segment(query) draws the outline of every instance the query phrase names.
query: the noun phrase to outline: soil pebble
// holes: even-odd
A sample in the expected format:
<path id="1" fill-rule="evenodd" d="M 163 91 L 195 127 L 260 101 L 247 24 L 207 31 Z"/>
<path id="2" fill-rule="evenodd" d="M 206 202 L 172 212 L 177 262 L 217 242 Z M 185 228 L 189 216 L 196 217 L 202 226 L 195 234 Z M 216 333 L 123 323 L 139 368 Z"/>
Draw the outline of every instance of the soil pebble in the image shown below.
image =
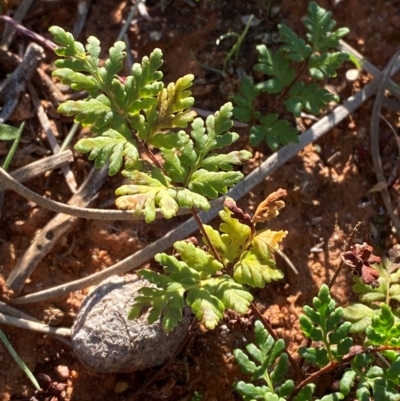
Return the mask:
<path id="1" fill-rule="evenodd" d="M 58 365 L 58 366 L 54 368 L 55 372 L 60 380 L 67 380 L 69 377 L 69 370 L 67 366 L 62 365 Z"/>
<path id="2" fill-rule="evenodd" d="M 72 340 L 76 356 L 85 367 L 92 371 L 102 373 L 121 373 L 144 369 L 164 363 L 172 356 L 184 339 L 191 320 L 190 308 L 186 308 L 183 314 L 183 318 L 179 325 L 170 333 L 164 332 L 159 320 L 149 326 L 147 320 L 148 312 L 143 313 L 140 318 L 133 320 L 128 320 L 128 313 L 140 288 L 145 286 L 150 287 L 150 283 L 133 275 L 127 275 L 123 277 L 113 276 L 102 282 L 86 297 L 76 318 L 72 330 Z"/>

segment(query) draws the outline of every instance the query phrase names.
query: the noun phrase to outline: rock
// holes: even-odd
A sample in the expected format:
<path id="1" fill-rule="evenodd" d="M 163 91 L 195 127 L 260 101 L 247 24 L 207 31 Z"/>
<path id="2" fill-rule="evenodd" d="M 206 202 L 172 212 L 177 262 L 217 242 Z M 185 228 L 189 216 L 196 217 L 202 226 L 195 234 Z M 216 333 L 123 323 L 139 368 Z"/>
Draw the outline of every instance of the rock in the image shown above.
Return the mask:
<path id="1" fill-rule="evenodd" d="M 114 389 L 114 393 L 117 394 L 121 394 L 125 392 L 129 388 L 129 384 L 128 383 L 123 381 L 120 381 L 116 383 L 116 385 Z"/>
<path id="2" fill-rule="evenodd" d="M 67 366 L 61 365 L 59 365 L 55 367 L 54 370 L 60 380 L 67 380 L 69 377 L 69 370 Z"/>
<path id="3" fill-rule="evenodd" d="M 185 309 L 182 320 L 175 330 L 169 333 L 164 332 L 159 321 L 149 325 L 147 321 L 148 312 L 144 313 L 138 320 L 128 320 L 127 316 L 139 289 L 145 286 L 152 286 L 149 282 L 134 275 L 127 275 L 123 277 L 113 276 L 99 284 L 85 299 L 75 320 L 72 328 L 71 337 L 76 355 L 82 364 L 90 370 L 101 373 L 120 373 L 141 370 L 164 363 L 172 356 L 184 339 L 191 320 L 190 308 Z"/>

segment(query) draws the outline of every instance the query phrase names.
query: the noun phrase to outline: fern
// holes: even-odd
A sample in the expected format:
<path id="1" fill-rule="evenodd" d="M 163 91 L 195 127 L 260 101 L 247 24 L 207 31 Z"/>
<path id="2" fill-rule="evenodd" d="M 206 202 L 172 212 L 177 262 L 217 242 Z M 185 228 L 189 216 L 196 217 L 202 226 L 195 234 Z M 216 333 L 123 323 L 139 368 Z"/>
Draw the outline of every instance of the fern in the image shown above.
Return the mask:
<path id="1" fill-rule="evenodd" d="M 143 288 L 136 299 L 129 316 L 133 319 L 139 316 L 144 308 L 150 307 L 149 324 L 161 317 L 164 330 L 171 331 L 178 324 L 182 317 L 182 310 L 185 302 L 202 324 L 209 329 L 214 329 L 222 318 L 225 310 L 230 309 L 246 314 L 253 297 L 245 286 L 264 287 L 265 283 L 283 278 L 282 272 L 276 268 L 272 253 L 287 233 L 283 231 L 276 232 L 266 229 L 257 231 L 249 215 L 247 220 L 242 210 L 238 208 L 233 200 L 229 198 L 224 202 L 224 210 L 219 213 L 223 222 L 218 230 L 214 230 L 211 226 L 203 225 L 209 239 L 203 238 L 204 244 L 209 245 L 208 239 L 211 241 L 221 259 L 219 262 L 211 253 L 210 249 L 201 247 L 190 241 L 179 241 L 174 244 L 174 257 L 164 253 L 156 255 L 155 259 L 164 269 L 165 275 L 141 269 L 138 273 L 157 287 L 155 288 Z M 276 202 L 269 200 L 277 194 L 272 194 L 264 203 L 263 213 L 276 207 Z M 233 265 L 233 278 L 224 272 L 228 264 Z M 255 214 L 261 222 L 265 220 L 261 213 Z M 279 208 L 285 205 L 281 202 Z M 244 219 L 249 224 L 244 224 Z"/>
<path id="2" fill-rule="evenodd" d="M 190 89 L 194 76 L 189 74 L 164 87 L 160 68 L 163 63 L 161 50 L 156 49 L 140 63 L 134 64 L 130 75 L 124 79 L 120 77 L 126 55 L 124 42 L 117 42 L 109 51 L 109 58 L 100 66 L 100 43 L 95 37 L 89 37 L 86 46 L 74 40 L 71 34 L 58 27 L 53 27 L 49 29 L 60 46 L 55 52 L 63 58 L 55 62 L 57 67 L 53 75 L 76 90 L 87 90 L 90 96 L 83 100 L 66 102 L 60 105 L 58 111 L 74 118 L 82 125 L 89 128 L 97 136 L 81 139 L 74 148 L 89 155 L 89 159 L 95 161 L 95 166 L 100 167 L 109 162 L 109 175 L 115 175 L 123 169 L 122 174 L 132 182 L 116 190 L 118 208 L 131 209 L 136 215 L 145 217 L 146 222 L 153 222 L 158 209 L 166 219 L 175 216 L 180 208 L 195 208 L 209 209 L 209 200 L 224 194 L 244 177 L 242 173 L 232 168 L 250 160 L 251 153 L 245 150 L 231 152 L 226 155 L 215 153 L 238 140 L 238 134 L 230 131 L 232 124 L 232 106 L 229 102 L 213 115 L 209 116 L 205 122 L 190 109 L 194 102 Z M 159 149 L 163 160 L 149 169 L 142 157 L 143 151 L 154 160 L 153 149 Z M 183 131 L 190 124 L 190 134 Z"/>

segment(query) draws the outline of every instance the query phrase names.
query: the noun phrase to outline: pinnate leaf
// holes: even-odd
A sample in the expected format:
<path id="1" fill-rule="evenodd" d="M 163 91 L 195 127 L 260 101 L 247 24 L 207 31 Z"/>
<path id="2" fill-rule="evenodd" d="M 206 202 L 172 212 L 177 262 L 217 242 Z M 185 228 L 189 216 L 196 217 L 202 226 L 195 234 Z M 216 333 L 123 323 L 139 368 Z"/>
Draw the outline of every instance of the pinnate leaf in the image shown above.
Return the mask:
<path id="1" fill-rule="evenodd" d="M 294 389 L 294 383 L 290 380 L 284 382 L 280 388 L 276 386 L 283 381 L 288 368 L 288 355 L 284 352 L 285 344 L 283 339 L 275 341 L 265 329 L 260 321 L 255 321 L 255 343 L 251 343 L 246 346 L 246 353 L 239 349 L 234 350 L 234 355 L 237 362 L 243 373 L 251 374 L 251 381 L 265 380 L 269 387 L 261 386 L 255 386 L 242 381 L 234 383 L 234 389 L 242 396 L 244 400 L 252 400 L 256 399 L 265 400 L 286 400 L 281 396 L 290 396 Z"/>

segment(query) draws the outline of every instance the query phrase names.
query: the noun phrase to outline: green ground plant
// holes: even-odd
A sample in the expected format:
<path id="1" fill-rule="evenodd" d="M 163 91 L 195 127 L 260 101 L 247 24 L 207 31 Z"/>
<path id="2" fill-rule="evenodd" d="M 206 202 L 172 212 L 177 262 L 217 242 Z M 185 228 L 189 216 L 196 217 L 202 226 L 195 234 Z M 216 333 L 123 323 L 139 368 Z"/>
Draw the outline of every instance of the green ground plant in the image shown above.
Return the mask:
<path id="1" fill-rule="evenodd" d="M 235 168 L 250 159 L 251 154 L 248 150 L 231 151 L 225 154 L 218 152 L 238 140 L 238 134 L 230 131 L 232 125 L 232 105 L 228 102 L 217 112 L 206 119 L 197 118 L 190 108 L 194 101 L 189 90 L 194 77 L 188 75 L 165 87 L 161 80 L 162 53 L 158 48 L 139 63 L 134 64 L 130 76 L 122 78 L 116 74 L 121 73 L 125 56 L 125 45 L 118 41 L 109 51 L 110 57 L 100 66 L 100 43 L 95 37 L 89 37 L 86 46 L 74 40 L 73 36 L 57 26 L 49 29 L 60 47 L 55 50 L 60 57 L 53 75 L 76 90 L 86 90 L 90 94 L 85 100 L 68 101 L 60 105 L 58 111 L 74 117 L 76 121 L 89 128 L 96 136 L 79 140 L 74 148 L 84 153 L 100 167 L 108 163 L 109 174 L 114 175 L 122 169 L 122 175 L 131 182 L 116 189 L 116 205 L 144 218 L 147 223 L 154 221 L 157 211 L 167 218 L 174 217 L 180 208 L 189 208 L 196 219 L 203 236 L 203 245 L 198 245 L 193 239 L 175 242 L 175 256 L 159 253 L 155 258 L 164 269 L 165 274 L 140 269 L 140 274 L 157 287 L 143 288 L 130 313 L 130 318 L 137 318 L 145 307 L 152 307 L 149 317 L 150 324 L 161 317 L 164 329 L 170 331 L 180 322 L 185 302 L 206 328 L 214 329 L 228 308 L 245 314 L 253 298 L 247 286 L 264 287 L 265 283 L 283 278 L 283 274 L 275 265 L 273 253 L 287 232 L 258 229 L 256 225 L 274 218 L 285 204 L 279 199 L 287 193 L 282 190 L 274 193 L 261 204 L 252 218 L 237 207 L 232 199 L 226 198 L 220 215 L 223 222 L 218 230 L 202 223 L 196 209 L 209 210 L 209 200 L 217 198 L 242 179 L 243 174 Z"/>
<path id="2" fill-rule="evenodd" d="M 251 122 L 259 120 L 251 129 L 250 143 L 255 144 L 265 139 L 272 149 L 298 139 L 287 120 L 279 120 L 277 113 L 268 113 L 263 117 L 252 109 L 252 103 L 262 90 L 272 95 L 281 92 L 275 102 L 276 106 L 287 95 L 285 106 L 295 117 L 305 110 L 316 114 L 332 100 L 338 100 L 314 83 L 306 83 L 299 80 L 305 71 L 316 80 L 334 76 L 338 67 L 349 57 L 344 53 L 330 51 L 348 30 L 344 28 L 331 32 L 335 24 L 330 13 L 311 2 L 305 23 L 309 45 L 283 24 L 279 28 L 284 45 L 275 53 L 264 46 L 258 48 L 260 58 L 259 71 L 270 77 L 256 86 L 247 78 L 242 83 L 244 98 L 236 97 L 236 109 L 228 102 L 204 121 L 191 108 L 195 102 L 189 91 L 195 77 L 189 74 L 165 86 L 162 80 L 162 51 L 156 49 L 139 63 L 135 63 L 127 76 L 123 76 L 123 63 L 126 55 L 124 42 L 116 42 L 109 52 L 109 58 L 102 64 L 100 60 L 100 41 L 90 36 L 86 45 L 76 41 L 71 34 L 58 27 L 49 28 L 58 47 L 55 51 L 59 58 L 53 75 L 76 90 L 86 90 L 89 96 L 82 100 L 70 100 L 60 105 L 58 111 L 74 118 L 76 122 L 89 129 L 95 136 L 80 139 L 75 146 L 76 150 L 87 154 L 97 167 L 108 166 L 110 176 L 120 173 L 130 182 L 116 189 L 116 206 L 130 211 L 148 223 L 153 222 L 159 214 L 168 219 L 176 216 L 180 209 L 189 209 L 200 227 L 201 243 L 195 238 L 175 242 L 173 254 L 160 253 L 154 258 L 164 269 L 164 274 L 145 269 L 138 272 L 155 287 L 141 289 L 128 316 L 133 320 L 149 307 L 149 324 L 160 318 L 165 331 L 172 331 L 181 319 L 185 303 L 206 329 L 215 329 L 227 309 L 245 314 L 252 305 L 253 296 L 249 288 L 263 288 L 266 284 L 284 277 L 274 262 L 274 252 L 288 232 L 271 230 L 264 225 L 277 216 L 284 205 L 285 190 L 278 190 L 266 198 L 251 216 L 238 207 L 233 199 L 225 198 L 220 217 L 222 222 L 217 229 L 201 222 L 198 211 L 210 209 L 210 200 L 224 195 L 244 177 L 239 168 L 253 156 L 248 150 L 232 150 L 231 146 L 240 136 L 232 130 L 232 115 Z M 255 343 L 247 348 L 248 357 L 243 351 L 235 351 L 235 356 L 245 373 L 251 374 L 250 383 L 237 382 L 234 389 L 246 400 L 312 400 L 316 380 L 322 375 L 344 365 L 346 370 L 340 382 L 340 390 L 323 397 L 323 401 L 342 399 L 355 392 L 358 399 L 397 400 L 399 360 L 398 351 L 399 324 L 389 304 L 390 299 L 397 300 L 397 271 L 383 270 L 376 274 L 366 270 L 366 255 L 358 255 L 361 260 L 362 284 L 356 291 L 374 302 L 380 299 L 382 303 L 371 306 L 369 325 L 357 329 L 365 338 L 354 346 L 353 333 L 357 324 L 346 319 L 346 309 L 337 308 L 326 286 L 322 287 L 311 308 L 306 306 L 300 323 L 303 334 L 315 343 L 300 349 L 299 353 L 315 371 L 311 376 L 297 383 L 290 378 L 289 365 L 296 366 L 286 350 L 284 341 L 275 338 L 266 322 L 255 324 Z M 292 63 L 301 63 L 297 74 Z M 385 363 L 382 367 L 377 355 L 384 357 Z M 364 280 L 369 273 L 372 282 Z"/>
<path id="3" fill-rule="evenodd" d="M 309 2 L 307 17 L 302 21 L 306 29 L 306 40 L 302 39 L 288 26 L 283 23 L 278 25 L 279 36 L 281 44 L 275 52 L 263 44 L 256 46 L 258 54 L 258 62 L 253 69 L 266 78 L 256 83 L 251 76 L 245 76 L 241 82 L 239 94 L 233 97 L 234 107 L 233 114 L 236 119 L 246 123 L 250 123 L 250 144 L 254 146 L 261 142 L 265 142 L 272 150 L 276 150 L 279 146 L 298 142 L 298 131 L 288 119 L 284 117 L 284 112 L 289 113 L 295 118 L 300 116 L 303 111 L 317 115 L 331 102 L 336 102 L 340 99 L 323 87 L 319 82 L 337 75 L 337 71 L 345 61 L 349 60 L 349 55 L 343 52 L 335 51 L 339 44 L 339 39 L 343 37 L 350 31 L 347 27 L 332 31 L 336 23 L 332 18 L 332 13 L 327 11 L 314 2 Z M 260 98 L 262 93 L 269 94 L 268 101 L 260 107 L 254 106 L 266 100 Z M 283 103 L 284 110 L 278 111 Z"/>
<path id="4" fill-rule="evenodd" d="M 344 309 L 336 306 L 336 302 L 331 297 L 328 286 L 323 285 L 313 301 L 313 307 L 304 306 L 304 315 L 300 316 L 300 329 L 306 337 L 312 340 L 312 346 L 302 346 L 298 352 L 314 370 L 309 376 L 297 384 L 290 378 L 289 365 L 283 339 L 275 340 L 264 328 L 260 322 L 256 321 L 254 330 L 255 342 L 247 345 L 246 352 L 239 349 L 234 350 L 235 358 L 243 373 L 251 375 L 249 381 L 237 381 L 233 388 L 246 401 L 258 400 L 275 401 L 291 400 L 296 401 L 333 401 L 345 399 L 364 401 L 391 401 L 400 400 L 400 323 L 396 321 L 390 306 L 384 303 L 379 307 L 379 313 L 372 318 L 371 323 L 354 338 L 350 334 L 352 323 L 344 318 Z M 326 375 L 334 376 L 335 372 L 342 372 L 337 381 L 338 390 L 319 398 L 313 396 L 319 377 Z"/>

